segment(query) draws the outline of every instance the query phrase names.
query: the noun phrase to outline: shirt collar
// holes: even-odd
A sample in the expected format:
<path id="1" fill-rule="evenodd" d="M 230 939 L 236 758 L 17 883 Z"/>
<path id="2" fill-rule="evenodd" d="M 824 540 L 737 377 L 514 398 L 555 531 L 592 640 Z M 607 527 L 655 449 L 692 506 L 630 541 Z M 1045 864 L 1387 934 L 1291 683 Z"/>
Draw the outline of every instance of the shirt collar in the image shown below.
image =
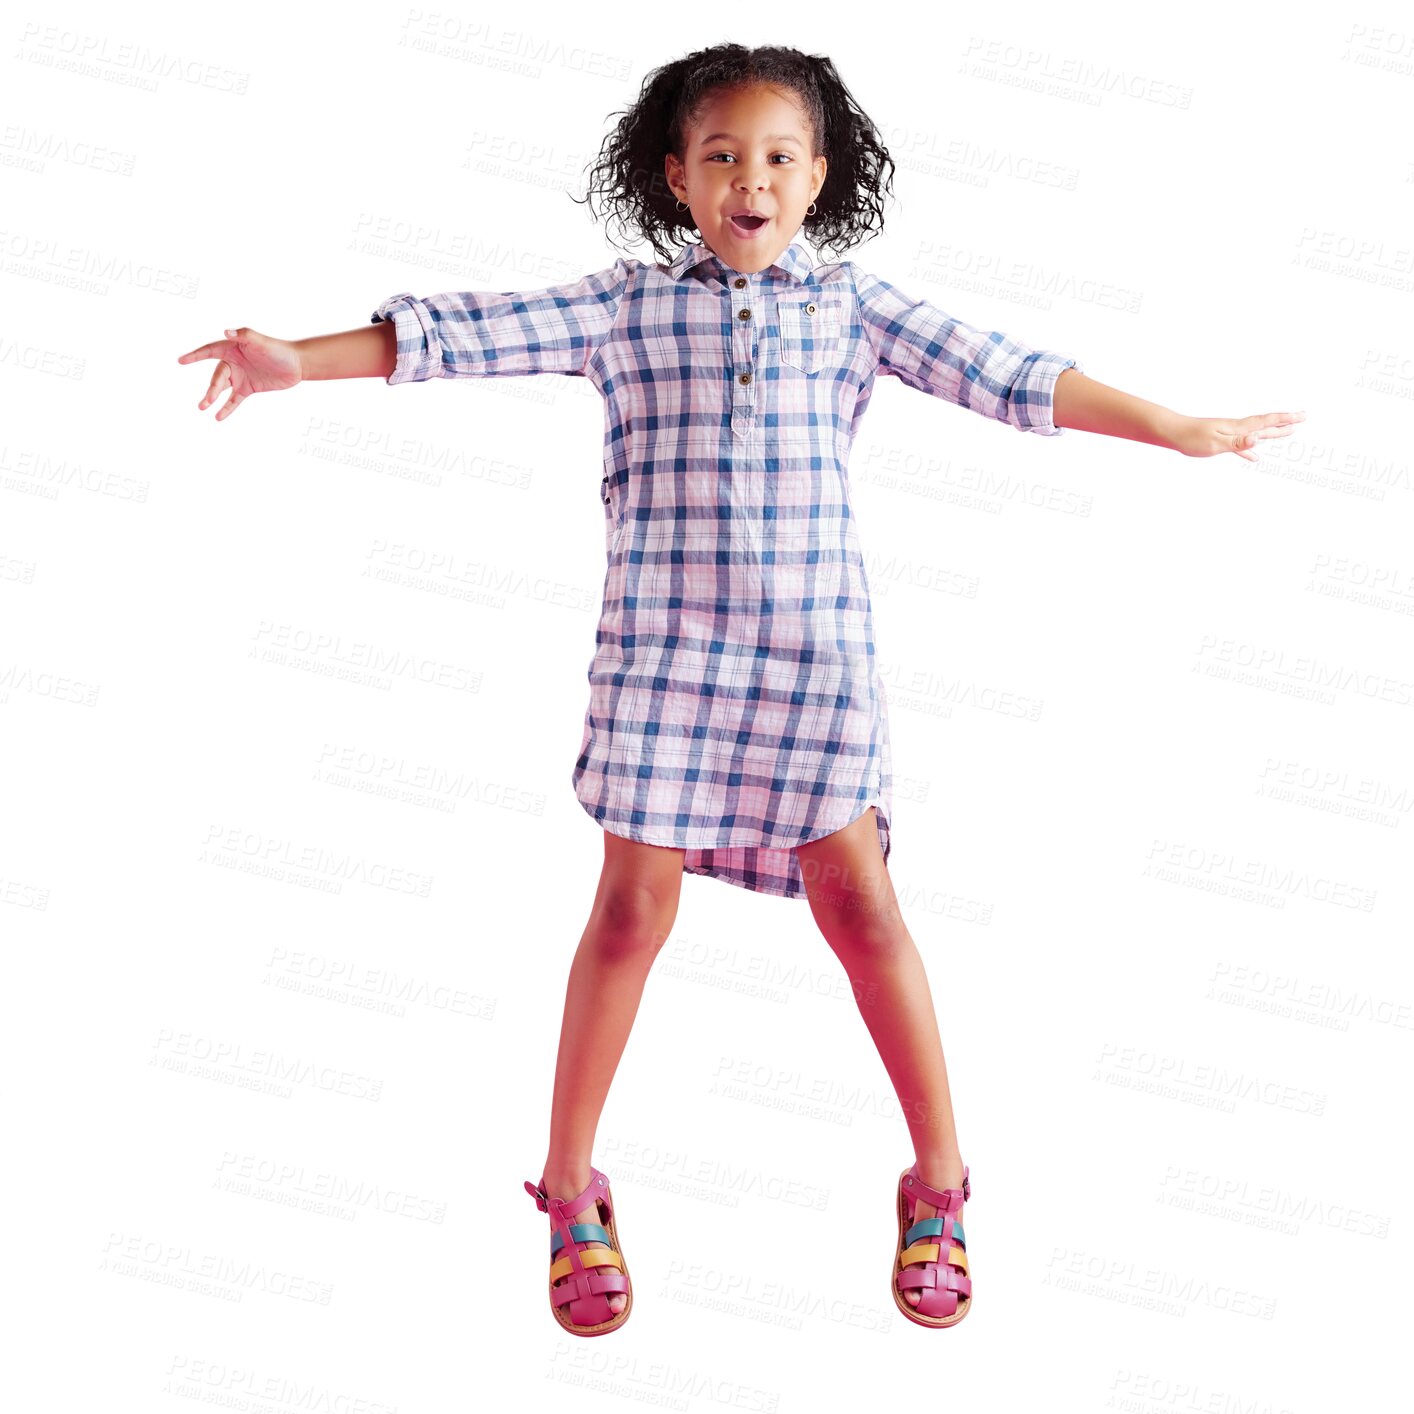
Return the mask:
<path id="1" fill-rule="evenodd" d="M 787 246 L 778 259 L 766 269 L 779 271 L 798 283 L 807 283 L 814 262 L 806 246 L 797 237 Z M 717 270 L 734 273 L 705 243 L 699 241 L 686 244 L 675 257 L 668 268 L 674 279 L 680 279 L 702 262 L 711 262 Z"/>

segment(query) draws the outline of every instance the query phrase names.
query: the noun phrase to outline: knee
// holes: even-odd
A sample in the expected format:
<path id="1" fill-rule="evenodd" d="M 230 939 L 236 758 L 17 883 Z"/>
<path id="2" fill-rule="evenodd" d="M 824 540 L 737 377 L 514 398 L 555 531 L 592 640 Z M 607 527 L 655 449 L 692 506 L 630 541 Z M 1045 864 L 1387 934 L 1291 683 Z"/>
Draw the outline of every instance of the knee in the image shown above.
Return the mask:
<path id="1" fill-rule="evenodd" d="M 834 951 L 844 963 L 886 964 L 896 958 L 911 942 L 900 913 L 893 902 L 874 901 L 862 894 L 850 893 L 837 903 L 821 921 L 822 930 Z"/>
<path id="2" fill-rule="evenodd" d="M 592 933 L 596 950 L 601 958 L 612 961 L 636 959 L 651 962 L 667 940 L 675 919 L 677 900 L 647 883 L 640 881 L 606 881 L 596 905 Z"/>

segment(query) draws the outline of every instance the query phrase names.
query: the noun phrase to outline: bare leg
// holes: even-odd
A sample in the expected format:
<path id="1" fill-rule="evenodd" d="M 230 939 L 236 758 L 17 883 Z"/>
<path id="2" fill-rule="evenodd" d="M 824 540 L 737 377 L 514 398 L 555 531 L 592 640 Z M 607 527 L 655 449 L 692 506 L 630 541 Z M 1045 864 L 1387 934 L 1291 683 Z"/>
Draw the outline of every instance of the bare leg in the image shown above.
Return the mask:
<path id="1" fill-rule="evenodd" d="M 896 1091 L 913 1143 L 921 1179 L 934 1188 L 961 1187 L 963 1172 L 938 1024 L 924 964 L 902 918 L 880 848 L 873 807 L 845 829 L 796 849 L 811 907 L 820 930 L 844 966 L 860 1011 Z M 918 1218 L 935 1216 L 934 1206 L 919 1201 Z M 910 1289 L 903 1296 L 916 1306 L 920 1293 Z"/>
<path id="2" fill-rule="evenodd" d="M 547 1192 L 554 1198 L 572 1197 L 588 1187 L 594 1137 L 607 1095 L 634 1021 L 649 972 L 675 921 L 681 890 L 683 850 L 641 844 L 604 831 L 605 860 L 596 897 L 569 974 L 554 1084 L 549 1146 L 543 1174 Z M 597 1204 L 574 1216 L 574 1221 L 599 1222 Z M 610 1309 L 618 1313 L 627 1300 L 621 1292 L 609 1296 Z"/>

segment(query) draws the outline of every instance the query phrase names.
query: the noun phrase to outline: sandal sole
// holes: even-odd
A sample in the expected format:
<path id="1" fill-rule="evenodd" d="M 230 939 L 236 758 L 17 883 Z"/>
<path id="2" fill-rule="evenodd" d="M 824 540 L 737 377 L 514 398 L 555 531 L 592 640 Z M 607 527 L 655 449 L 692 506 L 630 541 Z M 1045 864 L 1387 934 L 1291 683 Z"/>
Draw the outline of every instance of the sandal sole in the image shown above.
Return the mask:
<path id="1" fill-rule="evenodd" d="M 972 1297 L 971 1293 L 960 1303 L 957 1311 L 949 1317 L 935 1318 L 923 1316 L 907 1302 L 897 1285 L 896 1274 L 900 1269 L 899 1260 L 904 1250 L 904 1237 L 908 1229 L 907 1204 L 902 1187 L 903 1179 L 908 1176 L 910 1169 L 906 1169 L 899 1176 L 897 1198 L 898 1239 L 890 1280 L 890 1284 L 896 1305 L 905 1317 L 917 1324 L 930 1328 L 942 1328 L 954 1325 L 966 1317 L 972 1306 Z"/>
<path id="2" fill-rule="evenodd" d="M 611 1217 L 607 1222 L 602 1224 L 611 1237 L 613 1248 L 618 1251 L 624 1264 L 621 1269 L 628 1284 L 628 1290 L 624 1294 L 627 1299 L 623 1310 L 609 1321 L 590 1325 L 580 1325 L 570 1319 L 564 1306 L 556 1305 L 554 1300 L 555 1288 L 552 1283 L 549 1287 L 552 1313 L 557 1321 L 566 1331 L 577 1336 L 592 1337 L 608 1333 L 619 1328 L 628 1319 L 633 1307 L 633 1293 L 626 1260 L 619 1241 L 615 1218 Z M 615 1213 L 617 1208 L 612 1202 L 612 1186 L 610 1184 L 605 1192 Z"/>

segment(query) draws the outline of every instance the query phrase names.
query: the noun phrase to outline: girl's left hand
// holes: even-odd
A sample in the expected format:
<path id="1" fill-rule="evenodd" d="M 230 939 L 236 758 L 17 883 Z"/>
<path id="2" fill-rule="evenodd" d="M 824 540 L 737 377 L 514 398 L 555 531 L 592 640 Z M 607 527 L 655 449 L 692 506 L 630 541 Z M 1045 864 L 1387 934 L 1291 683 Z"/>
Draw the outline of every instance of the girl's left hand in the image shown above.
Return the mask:
<path id="1" fill-rule="evenodd" d="M 1202 457 L 1230 451 L 1254 463 L 1258 458 L 1253 449 L 1260 440 L 1291 435 L 1292 424 L 1304 422 L 1306 414 L 1302 412 L 1276 412 L 1235 419 L 1190 417 L 1182 420 L 1173 448 L 1189 456 Z"/>

